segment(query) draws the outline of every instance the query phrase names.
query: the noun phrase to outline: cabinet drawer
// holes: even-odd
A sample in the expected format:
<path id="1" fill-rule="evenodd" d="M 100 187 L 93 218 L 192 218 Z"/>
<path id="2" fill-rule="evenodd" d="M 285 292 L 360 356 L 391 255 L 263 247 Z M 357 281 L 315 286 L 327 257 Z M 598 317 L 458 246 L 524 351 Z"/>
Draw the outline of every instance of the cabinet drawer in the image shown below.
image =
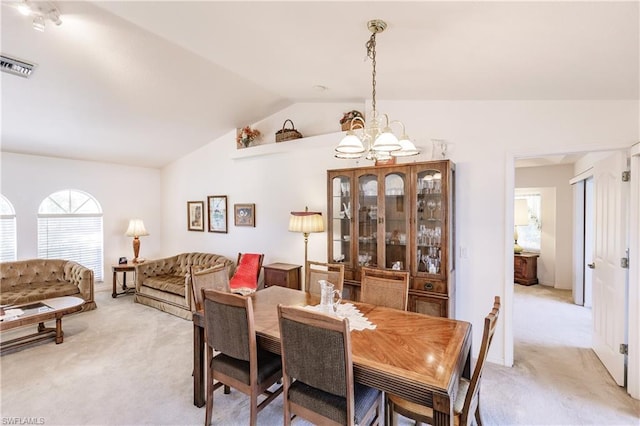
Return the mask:
<path id="1" fill-rule="evenodd" d="M 448 317 L 448 298 L 444 298 L 433 296 L 434 297 L 411 294 L 409 296 L 409 310 L 415 312 L 438 317 Z"/>
<path id="2" fill-rule="evenodd" d="M 426 291 L 447 295 L 447 284 L 445 281 L 430 279 L 429 278 L 415 277 L 412 282 L 411 289 L 415 290 Z"/>

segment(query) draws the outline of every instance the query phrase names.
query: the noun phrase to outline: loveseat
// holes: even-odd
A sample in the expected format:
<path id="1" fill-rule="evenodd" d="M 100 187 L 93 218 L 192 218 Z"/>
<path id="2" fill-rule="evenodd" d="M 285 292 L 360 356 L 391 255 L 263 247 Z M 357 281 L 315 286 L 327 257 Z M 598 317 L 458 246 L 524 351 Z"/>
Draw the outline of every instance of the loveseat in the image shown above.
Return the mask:
<path id="1" fill-rule="evenodd" d="M 235 270 L 235 263 L 226 257 L 214 254 L 191 252 L 155 260 L 148 260 L 136 265 L 135 284 L 136 292 L 134 298 L 135 302 L 147 305 L 188 320 L 192 320 L 192 307 L 194 303 L 190 275 L 192 266 L 212 266 L 223 264 L 229 266 L 229 275 L 232 276 Z"/>
<path id="2" fill-rule="evenodd" d="M 92 270 L 74 261 L 55 259 L 31 259 L 16 261 L 4 262 L 0 263 L 0 304 L 4 305 L 34 302 L 50 298 L 66 296 L 76 296 L 85 300 L 82 310 L 85 311 L 95 309 L 96 305 L 94 298 L 94 274 Z"/>

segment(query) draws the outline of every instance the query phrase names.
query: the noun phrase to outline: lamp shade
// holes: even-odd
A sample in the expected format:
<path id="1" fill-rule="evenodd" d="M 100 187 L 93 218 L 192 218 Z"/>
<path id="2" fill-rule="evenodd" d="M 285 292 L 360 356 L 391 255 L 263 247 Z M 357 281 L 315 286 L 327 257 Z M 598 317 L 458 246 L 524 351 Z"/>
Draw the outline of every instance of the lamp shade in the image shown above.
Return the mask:
<path id="1" fill-rule="evenodd" d="M 145 236 L 149 235 L 145 227 L 142 219 L 131 219 L 129 223 L 128 229 L 126 231 L 125 235 L 127 236 L 134 237 Z"/>
<path id="2" fill-rule="evenodd" d="M 303 212 L 291 212 L 288 230 L 292 232 L 309 233 L 324 232 L 324 222 L 321 213 L 319 212 L 301 211 Z"/>
<path id="3" fill-rule="evenodd" d="M 345 137 L 341 141 L 335 149 L 335 151 L 339 153 L 350 154 L 356 154 L 363 153 L 365 150 L 361 140 L 350 130 Z"/>
<path id="4" fill-rule="evenodd" d="M 516 199 L 514 205 L 514 226 L 523 226 L 529 224 L 529 220 L 528 207 L 527 200 L 523 199 Z"/>

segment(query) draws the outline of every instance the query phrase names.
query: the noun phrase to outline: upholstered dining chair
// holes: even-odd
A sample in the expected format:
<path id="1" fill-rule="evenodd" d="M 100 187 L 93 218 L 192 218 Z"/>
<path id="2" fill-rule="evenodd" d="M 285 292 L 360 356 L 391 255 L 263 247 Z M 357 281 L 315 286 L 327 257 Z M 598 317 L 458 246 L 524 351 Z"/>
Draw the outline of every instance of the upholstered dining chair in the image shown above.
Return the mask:
<path id="1" fill-rule="evenodd" d="M 382 395 L 379 390 L 354 382 L 350 335 L 348 319 L 336 317 L 298 307 L 278 305 L 278 312 L 281 340 L 281 351 L 283 366 L 283 385 L 284 425 L 291 425 L 292 416 L 299 416 L 315 424 L 330 425 L 378 425 L 381 419 Z"/>
<path id="2" fill-rule="evenodd" d="M 478 426 L 482 425 L 479 396 L 480 382 L 488 352 L 494 335 L 501 306 L 500 297 L 495 296 L 492 311 L 485 317 L 483 335 L 478 359 L 475 366 L 471 380 L 459 378 L 459 388 L 453 408 L 455 425 L 472 425 L 474 418 Z M 392 425 L 394 420 L 394 412 L 419 422 L 433 424 L 433 410 L 429 407 L 422 406 L 393 395 L 387 395 L 386 402 L 387 424 Z"/>
<path id="3" fill-rule="evenodd" d="M 203 310 L 203 302 L 202 289 L 215 289 L 223 291 L 228 291 L 229 281 L 229 268 L 223 264 L 219 264 L 211 267 L 204 267 L 200 265 L 191 266 L 191 280 L 193 300 L 193 311 L 199 311 Z"/>
<path id="4" fill-rule="evenodd" d="M 401 310 L 407 310 L 409 282 L 410 274 L 408 271 L 401 271 L 368 267 L 361 267 L 361 291 L 360 302 L 388 307 Z"/>
<path id="5" fill-rule="evenodd" d="M 231 292 L 235 292 L 243 294 L 247 294 L 256 291 L 258 287 L 258 280 L 264 257 L 264 254 L 246 253 L 238 253 L 237 267 L 234 274 L 229 283 L 229 288 Z"/>
<path id="6" fill-rule="evenodd" d="M 320 296 L 321 292 L 319 281 L 324 280 L 334 285 L 334 289 L 340 291 L 342 294 L 344 281 L 344 264 L 330 263 L 325 263 L 314 261 L 307 261 L 305 267 L 305 287 L 307 292 L 314 295 Z"/>
<path id="7" fill-rule="evenodd" d="M 257 345 L 252 304 L 251 298 L 217 290 L 204 290 L 205 339 L 207 346 L 207 359 L 208 367 L 205 424 L 210 425 L 213 413 L 214 391 L 224 384 L 240 391 L 250 397 L 250 425 L 256 425 L 257 414 L 283 391 L 282 385 L 273 391 L 267 390 L 282 378 L 281 357 L 275 354 L 259 349 Z M 258 405 L 258 397 L 264 393 L 267 397 Z M 214 351 L 220 352 L 214 357 Z"/>

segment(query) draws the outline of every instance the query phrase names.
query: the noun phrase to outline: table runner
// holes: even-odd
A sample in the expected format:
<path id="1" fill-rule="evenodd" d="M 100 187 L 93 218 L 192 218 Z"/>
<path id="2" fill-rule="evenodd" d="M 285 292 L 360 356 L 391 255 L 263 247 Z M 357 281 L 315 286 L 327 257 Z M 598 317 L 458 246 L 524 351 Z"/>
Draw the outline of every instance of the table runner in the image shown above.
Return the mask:
<path id="1" fill-rule="evenodd" d="M 361 331 L 367 329 L 372 330 L 376 328 L 376 325 L 372 323 L 359 311 L 357 307 L 350 303 L 342 303 L 338 305 L 335 315 L 341 318 L 348 318 L 349 320 L 350 331 Z M 308 305 L 304 308 L 321 312 L 326 312 L 321 305 Z"/>

